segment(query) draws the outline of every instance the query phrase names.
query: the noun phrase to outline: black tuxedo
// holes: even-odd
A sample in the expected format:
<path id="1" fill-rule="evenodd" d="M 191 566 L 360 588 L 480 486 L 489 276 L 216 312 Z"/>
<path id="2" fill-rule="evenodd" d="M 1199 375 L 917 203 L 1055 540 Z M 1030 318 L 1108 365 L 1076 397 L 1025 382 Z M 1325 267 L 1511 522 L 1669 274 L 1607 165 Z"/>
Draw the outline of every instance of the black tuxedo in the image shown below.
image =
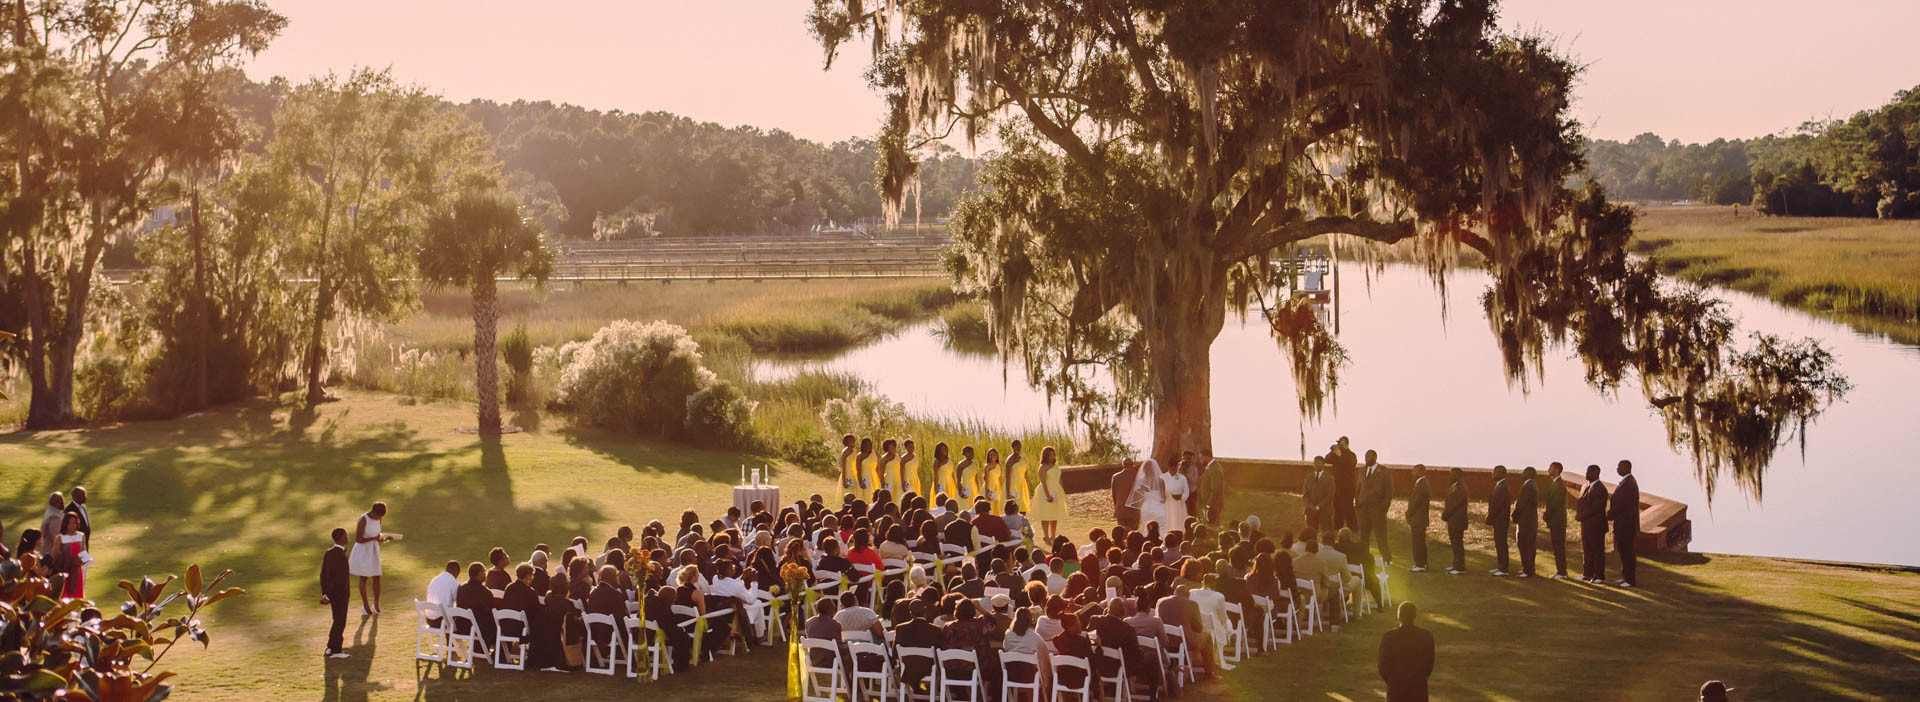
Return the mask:
<path id="1" fill-rule="evenodd" d="M 1400 626 L 1383 635 L 1379 651 L 1378 673 L 1387 686 L 1387 702 L 1425 702 L 1428 698 L 1428 680 L 1434 667 L 1435 651 L 1433 635 L 1428 631 L 1415 626 Z"/>
<path id="2" fill-rule="evenodd" d="M 1425 476 L 1415 480 L 1408 496 L 1405 518 L 1411 532 L 1413 558 L 1415 567 L 1425 568 L 1427 564 L 1427 533 L 1431 498 L 1429 484 Z"/>
<path id="3" fill-rule="evenodd" d="M 923 648 L 938 649 L 943 639 L 941 628 L 930 623 L 923 618 L 916 618 L 896 626 L 895 646 L 902 648 Z M 917 688 L 932 671 L 932 662 L 927 659 L 903 660 L 900 674 L 903 682 Z"/>
<path id="4" fill-rule="evenodd" d="M 323 556 L 319 579 L 322 595 L 328 599 L 332 616 L 326 647 L 328 654 L 343 651 L 343 639 L 350 593 L 348 559 L 345 548 L 336 544 L 328 549 Z"/>
<path id="5" fill-rule="evenodd" d="M 1534 574 L 1538 527 L 1538 501 L 1534 481 L 1522 480 L 1513 507 L 1513 519 L 1516 529 L 1522 573 L 1529 575 Z"/>
<path id="6" fill-rule="evenodd" d="M 1608 530 L 1607 509 L 1609 501 L 1609 491 L 1603 483 L 1597 480 L 1589 483 L 1582 491 L 1576 502 L 1575 519 L 1580 524 L 1583 552 L 1583 577 L 1589 579 L 1604 579 L 1606 570 L 1605 539 Z"/>
<path id="7" fill-rule="evenodd" d="M 1496 482 L 1488 499 L 1488 514 L 1486 522 L 1492 531 L 1495 543 L 1497 571 L 1509 572 L 1509 558 L 1510 512 L 1512 507 L 1507 480 L 1502 479 Z"/>
<path id="8" fill-rule="evenodd" d="M 490 651 L 495 641 L 496 627 L 493 615 L 494 601 L 491 591 L 486 587 L 484 581 L 468 580 L 460 585 L 456 592 L 455 606 L 470 610 L 482 640 Z M 465 634 L 464 624 L 456 620 L 457 633 Z"/>
<path id="9" fill-rule="evenodd" d="M 520 611 L 525 616 L 529 627 L 538 616 L 542 606 L 539 600 L 539 595 L 529 586 L 516 581 L 509 584 L 505 589 L 499 604 L 499 609 Z M 531 640 L 530 632 L 523 630 L 506 632 L 517 636 L 524 642 Z"/>
<path id="10" fill-rule="evenodd" d="M 1612 523 L 1615 547 L 1620 557 L 1623 582 L 1636 586 L 1636 565 L 1635 540 L 1639 532 L 1639 490 L 1634 476 L 1626 475 L 1618 484 L 1612 494 L 1607 514 Z"/>

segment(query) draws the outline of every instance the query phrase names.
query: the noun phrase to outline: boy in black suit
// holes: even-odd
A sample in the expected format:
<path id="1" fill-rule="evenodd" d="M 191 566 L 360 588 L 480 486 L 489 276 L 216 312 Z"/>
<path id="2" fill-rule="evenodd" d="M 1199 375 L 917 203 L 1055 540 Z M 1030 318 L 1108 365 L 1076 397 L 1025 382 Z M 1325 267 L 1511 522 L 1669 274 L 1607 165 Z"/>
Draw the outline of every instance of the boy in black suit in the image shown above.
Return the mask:
<path id="1" fill-rule="evenodd" d="M 325 655 L 330 658 L 342 659 L 350 657 L 343 649 L 343 637 L 350 593 L 346 545 L 349 536 L 344 528 L 336 528 L 332 532 L 333 545 L 324 553 L 320 574 L 320 584 L 322 592 L 321 604 L 331 606 L 332 620 L 326 646 Z"/>

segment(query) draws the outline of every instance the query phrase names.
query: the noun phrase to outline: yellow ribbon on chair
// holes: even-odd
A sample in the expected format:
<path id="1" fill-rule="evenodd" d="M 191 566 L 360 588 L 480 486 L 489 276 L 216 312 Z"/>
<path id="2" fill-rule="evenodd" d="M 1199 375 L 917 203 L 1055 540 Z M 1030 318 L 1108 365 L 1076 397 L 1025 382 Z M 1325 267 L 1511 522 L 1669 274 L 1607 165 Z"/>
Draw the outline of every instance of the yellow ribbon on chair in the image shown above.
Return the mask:
<path id="1" fill-rule="evenodd" d="M 693 631 L 692 652 L 690 659 L 689 668 L 697 667 L 704 655 L 703 640 L 708 627 L 708 620 L 704 615 L 696 618 Z"/>

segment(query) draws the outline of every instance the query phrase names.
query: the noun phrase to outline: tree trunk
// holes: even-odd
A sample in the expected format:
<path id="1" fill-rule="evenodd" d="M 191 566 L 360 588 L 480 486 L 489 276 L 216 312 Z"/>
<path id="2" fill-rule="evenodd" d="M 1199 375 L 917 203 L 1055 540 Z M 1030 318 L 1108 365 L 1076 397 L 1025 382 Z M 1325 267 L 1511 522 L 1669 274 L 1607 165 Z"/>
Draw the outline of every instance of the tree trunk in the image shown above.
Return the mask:
<path id="1" fill-rule="evenodd" d="M 1211 250 L 1190 243 L 1171 252 L 1161 266 L 1153 318 L 1147 325 L 1153 392 L 1154 439 L 1150 455 L 1169 468 L 1184 450 L 1211 454 L 1211 346 L 1225 324 L 1225 266 L 1219 263 Z"/>
<path id="2" fill-rule="evenodd" d="M 309 335 L 305 359 L 305 370 L 307 389 L 306 402 L 310 407 L 327 401 L 321 377 L 326 358 L 324 335 L 326 324 L 330 316 L 333 298 L 328 272 L 329 268 L 323 264 L 318 284 L 320 288 Z"/>
<path id="3" fill-rule="evenodd" d="M 212 342 L 208 298 L 206 287 L 204 248 L 199 186 L 196 181 L 191 196 L 191 234 L 194 268 L 194 300 L 196 332 L 195 342 L 195 397 L 193 409 L 205 409 L 208 405 L 208 355 Z"/>
<path id="4" fill-rule="evenodd" d="M 496 346 L 498 309 L 497 304 L 496 283 L 491 276 L 482 276 L 475 280 L 471 293 L 474 322 L 474 348 L 476 367 L 476 386 L 478 402 L 478 433 L 483 436 L 496 436 L 501 434 L 502 426 L 498 388 L 498 371 Z"/>

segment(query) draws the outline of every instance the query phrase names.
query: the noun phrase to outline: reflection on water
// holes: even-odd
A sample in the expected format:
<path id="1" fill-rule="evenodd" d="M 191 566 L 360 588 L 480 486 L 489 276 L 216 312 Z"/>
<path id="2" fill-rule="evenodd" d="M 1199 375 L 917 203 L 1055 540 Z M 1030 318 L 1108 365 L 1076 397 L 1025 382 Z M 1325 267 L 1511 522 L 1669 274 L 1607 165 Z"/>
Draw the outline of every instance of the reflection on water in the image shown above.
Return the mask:
<path id="1" fill-rule="evenodd" d="M 1614 396 L 1599 395 L 1584 383 L 1582 365 L 1570 351 L 1550 358 L 1528 392 L 1508 386 L 1495 342 L 1477 300 L 1488 279 L 1478 272 L 1460 272 L 1450 281 L 1443 320 L 1441 295 L 1418 268 L 1393 265 L 1364 284 L 1359 270 L 1347 270 L 1339 336 L 1354 357 L 1323 425 L 1306 427 L 1306 455 L 1319 451 L 1339 435 L 1350 435 L 1357 450 L 1377 449 L 1386 462 L 1438 465 L 1540 467 L 1558 459 L 1575 472 L 1593 462 L 1608 468 L 1621 457 L 1633 460 L 1643 489 L 1690 504 L 1696 550 L 1920 566 L 1920 515 L 1912 500 L 1920 486 L 1920 349 L 1874 337 L 1741 293 L 1723 293 L 1744 330 L 1817 338 L 1835 355 L 1854 389 L 1807 430 L 1804 459 L 1795 447 L 1783 448 L 1765 475 L 1765 502 L 1758 505 L 1732 489 L 1722 492 L 1710 508 L 1686 458 L 1667 447 L 1660 421 L 1631 386 Z M 832 359 L 760 364 L 761 376 L 783 374 L 803 366 L 849 371 L 916 412 L 986 417 L 1007 425 L 1062 424 L 1065 410 L 1024 385 L 1019 367 L 1004 368 L 997 358 L 948 351 L 927 325 Z M 1244 324 L 1231 320 L 1213 347 L 1214 445 L 1221 456 L 1302 458 L 1302 435 L 1286 361 L 1257 317 Z M 1123 425 L 1123 433 L 1137 449 L 1149 445 L 1152 431 L 1144 419 Z"/>

